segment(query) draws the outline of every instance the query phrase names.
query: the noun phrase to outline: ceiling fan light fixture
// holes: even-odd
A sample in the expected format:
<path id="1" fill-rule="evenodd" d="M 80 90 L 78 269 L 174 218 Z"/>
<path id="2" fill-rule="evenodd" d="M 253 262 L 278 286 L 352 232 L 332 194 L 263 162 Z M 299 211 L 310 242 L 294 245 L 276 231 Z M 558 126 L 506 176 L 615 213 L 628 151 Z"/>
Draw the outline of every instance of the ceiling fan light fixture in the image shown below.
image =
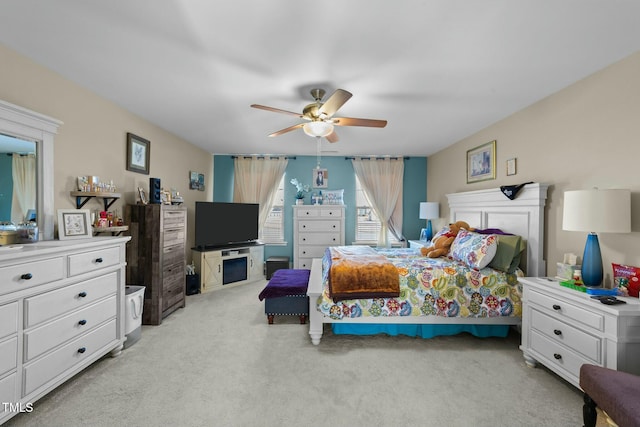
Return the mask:
<path id="1" fill-rule="evenodd" d="M 306 134 L 313 137 L 325 137 L 331 134 L 334 130 L 334 126 L 330 123 L 325 122 L 321 121 L 313 121 L 304 124 L 303 129 Z"/>

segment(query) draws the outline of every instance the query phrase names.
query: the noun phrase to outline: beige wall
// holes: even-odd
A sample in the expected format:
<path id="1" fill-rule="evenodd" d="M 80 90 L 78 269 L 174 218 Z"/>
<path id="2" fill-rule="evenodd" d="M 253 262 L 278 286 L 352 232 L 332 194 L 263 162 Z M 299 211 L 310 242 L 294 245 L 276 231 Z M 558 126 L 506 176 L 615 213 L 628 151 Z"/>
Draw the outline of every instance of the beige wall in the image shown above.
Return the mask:
<path id="1" fill-rule="evenodd" d="M 581 257 L 587 233 L 562 231 L 563 192 L 567 190 L 598 188 L 626 188 L 632 191 L 632 234 L 599 234 L 605 274 L 611 276 L 611 262 L 640 266 L 640 78 L 640 52 L 631 56 L 552 95 L 511 116 L 506 118 L 428 158 L 427 191 L 429 201 L 439 201 L 444 208 L 443 217 L 448 218 L 446 193 L 476 190 L 533 181 L 551 184 L 547 202 L 545 255 L 548 275 L 556 275 L 556 262 L 561 261 L 564 253 L 573 252 Z M 497 180 L 466 184 L 466 151 L 479 145 L 497 139 Z M 506 159 L 517 157 L 517 175 L 506 177 Z"/>
<path id="2" fill-rule="evenodd" d="M 149 192 L 149 177 L 159 177 L 164 188 L 175 188 L 184 198 L 188 213 L 188 246 L 193 246 L 195 201 L 212 200 L 213 158 L 209 153 L 197 147 L 129 112 L 20 55 L 0 44 L 0 61 L 2 72 L 0 79 L 0 99 L 57 119 L 63 122 L 55 139 L 55 174 L 54 178 L 55 198 L 55 209 L 75 208 L 75 201 L 68 193 L 75 188 L 76 177 L 82 175 L 97 175 L 103 180 L 112 180 L 124 197 L 109 209 L 122 211 L 125 203 L 136 203 L 136 188 L 140 186 Z M 150 175 L 126 171 L 126 135 L 128 131 L 151 141 Z M 191 170 L 205 173 L 207 191 L 188 190 L 189 174 Z M 92 210 L 100 209 L 101 203 L 92 199 L 85 207 Z M 190 260 L 190 250 L 187 256 Z"/>

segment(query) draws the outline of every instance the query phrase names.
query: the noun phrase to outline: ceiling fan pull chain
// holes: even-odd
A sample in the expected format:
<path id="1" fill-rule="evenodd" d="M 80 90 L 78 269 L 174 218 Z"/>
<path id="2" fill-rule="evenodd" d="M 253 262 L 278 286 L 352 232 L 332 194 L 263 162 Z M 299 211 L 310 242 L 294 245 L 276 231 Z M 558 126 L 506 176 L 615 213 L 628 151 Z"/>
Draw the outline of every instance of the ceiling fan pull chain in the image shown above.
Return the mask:
<path id="1" fill-rule="evenodd" d="M 321 157 L 321 138 L 320 136 L 316 136 L 317 144 L 317 151 L 316 155 L 317 157 L 317 169 L 320 169 Z"/>

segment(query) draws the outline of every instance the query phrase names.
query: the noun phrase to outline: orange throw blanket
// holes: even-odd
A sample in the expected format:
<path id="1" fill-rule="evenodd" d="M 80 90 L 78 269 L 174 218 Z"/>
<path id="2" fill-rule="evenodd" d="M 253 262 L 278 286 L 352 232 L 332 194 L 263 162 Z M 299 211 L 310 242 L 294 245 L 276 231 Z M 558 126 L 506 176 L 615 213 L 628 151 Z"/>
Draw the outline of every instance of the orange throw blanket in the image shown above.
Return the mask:
<path id="1" fill-rule="evenodd" d="M 334 302 L 347 299 L 384 298 L 398 297 L 400 292 L 399 287 L 399 275 L 396 267 L 383 256 L 377 253 L 373 248 L 366 246 L 341 246 L 328 248 L 331 262 L 329 274 L 329 287 L 330 295 Z"/>

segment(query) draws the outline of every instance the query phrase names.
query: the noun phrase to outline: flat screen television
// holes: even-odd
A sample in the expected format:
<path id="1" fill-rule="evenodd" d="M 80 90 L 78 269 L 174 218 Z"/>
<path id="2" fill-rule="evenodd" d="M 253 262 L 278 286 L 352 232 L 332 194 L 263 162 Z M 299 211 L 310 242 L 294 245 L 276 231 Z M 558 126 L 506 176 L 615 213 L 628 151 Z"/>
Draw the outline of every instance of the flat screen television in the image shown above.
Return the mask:
<path id="1" fill-rule="evenodd" d="M 195 217 L 195 246 L 200 249 L 222 247 L 230 245 L 256 243 L 258 235 L 259 204 L 247 203 L 201 202 L 196 202 Z"/>

